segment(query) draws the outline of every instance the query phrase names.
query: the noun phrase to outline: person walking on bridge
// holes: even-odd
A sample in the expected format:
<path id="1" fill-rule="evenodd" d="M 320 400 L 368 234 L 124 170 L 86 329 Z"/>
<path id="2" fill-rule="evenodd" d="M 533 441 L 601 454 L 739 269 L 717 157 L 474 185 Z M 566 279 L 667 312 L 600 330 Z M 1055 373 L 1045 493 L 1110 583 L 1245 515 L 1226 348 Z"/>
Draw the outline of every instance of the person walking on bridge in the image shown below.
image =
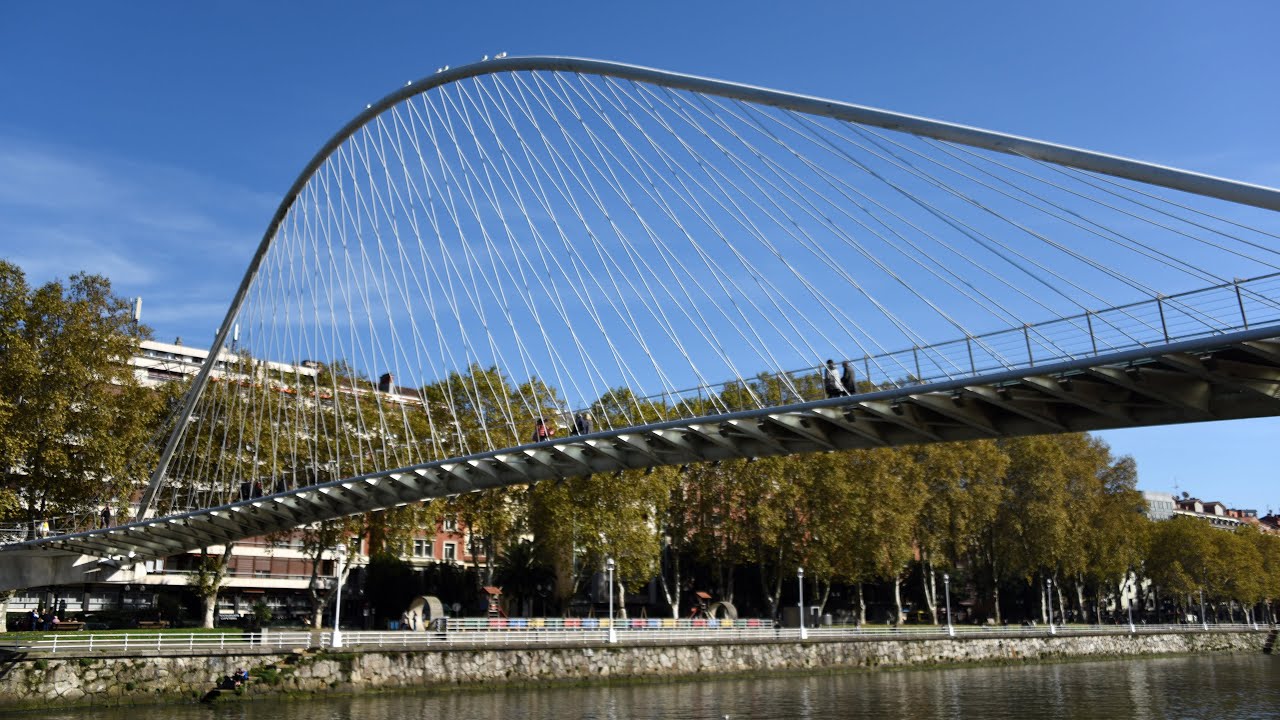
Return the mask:
<path id="1" fill-rule="evenodd" d="M 853 395 L 856 391 L 855 374 L 853 366 L 851 361 L 845 360 L 842 364 L 842 371 L 841 384 L 844 390 L 844 396 Z"/>
<path id="2" fill-rule="evenodd" d="M 842 384 L 839 373 L 832 359 L 828 359 L 823 374 L 824 389 L 827 398 L 832 398 L 844 396 L 848 394 Z"/>
<path id="3" fill-rule="evenodd" d="M 532 441 L 535 442 L 542 442 L 551 438 L 553 433 L 551 429 L 547 425 L 543 418 L 538 418 L 535 425 Z"/>

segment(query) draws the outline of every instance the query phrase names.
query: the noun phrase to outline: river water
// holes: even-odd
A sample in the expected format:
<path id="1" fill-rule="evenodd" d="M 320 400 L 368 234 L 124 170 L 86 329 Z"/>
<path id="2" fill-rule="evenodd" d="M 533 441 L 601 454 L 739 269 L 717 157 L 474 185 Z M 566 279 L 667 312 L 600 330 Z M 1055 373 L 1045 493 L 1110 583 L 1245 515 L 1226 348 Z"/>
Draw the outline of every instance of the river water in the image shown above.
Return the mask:
<path id="1" fill-rule="evenodd" d="M 175 706 L 23 713 L 22 719 L 59 720 L 424 720 L 438 718 L 453 720 L 679 719 L 683 720 L 851 718 L 980 718 L 998 720 L 1018 718 L 1150 718 L 1241 719 L 1280 718 L 1280 656 L 1245 655 L 1134 659 L 993 667 L 893 670 L 768 678 L 695 681 L 603 687 L 479 691 L 384 695 L 278 702 L 249 702 L 204 706 Z"/>

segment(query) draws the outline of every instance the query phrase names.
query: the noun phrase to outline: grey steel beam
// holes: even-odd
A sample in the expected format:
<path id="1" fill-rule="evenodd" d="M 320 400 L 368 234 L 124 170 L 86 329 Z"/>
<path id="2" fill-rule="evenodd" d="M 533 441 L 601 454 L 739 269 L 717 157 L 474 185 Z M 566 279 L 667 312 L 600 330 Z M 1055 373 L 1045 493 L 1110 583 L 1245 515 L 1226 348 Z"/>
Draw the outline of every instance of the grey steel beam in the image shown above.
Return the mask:
<path id="1" fill-rule="evenodd" d="M 1209 383 L 1253 394 L 1280 404 L 1280 372 L 1271 370 L 1271 378 L 1259 377 L 1256 373 L 1246 374 L 1231 372 L 1232 364 L 1214 360 L 1214 369 L 1209 369 L 1199 359 L 1186 354 L 1169 354 L 1160 357 L 1160 362 L 1171 368 L 1204 380 Z"/>
<path id="2" fill-rule="evenodd" d="M 1088 392 L 1081 388 L 1076 388 L 1075 384 L 1086 385 L 1087 381 L 1082 378 L 1065 378 L 1060 381 L 1057 377 L 1029 376 L 1021 380 L 1022 385 L 1071 405 L 1076 405 L 1099 415 L 1110 417 L 1123 422 L 1131 422 L 1132 415 L 1122 406 L 1097 397 L 1096 392 Z"/>
<path id="3" fill-rule="evenodd" d="M 688 427 L 690 433 L 719 450 L 727 452 L 731 454 L 736 454 L 738 449 L 737 445 L 731 440 L 723 435 L 718 425 L 712 428 L 707 428 L 704 423 L 699 423 Z"/>
<path id="4" fill-rule="evenodd" d="M 901 398 L 891 402 L 877 401 L 867 401 L 859 402 L 857 406 L 876 416 L 882 421 L 901 427 L 928 440 L 936 442 L 943 440 L 938 434 L 929 428 L 916 409 L 909 401 L 911 395 L 905 395 Z"/>
<path id="5" fill-rule="evenodd" d="M 1040 410 L 1027 407 L 1030 403 L 1019 402 L 1012 398 L 1014 391 L 1008 388 L 999 389 L 987 386 L 968 386 L 962 389 L 966 394 L 977 398 L 998 410 L 1022 417 L 1044 427 L 1051 432 L 1066 432 L 1067 428 L 1055 417 Z M 1001 390 L 1006 391 L 1010 398 L 1001 397 Z"/>
<path id="6" fill-rule="evenodd" d="M 1208 384 L 1201 382 L 1198 387 L 1190 387 L 1184 382 L 1180 388 L 1172 389 L 1157 387 L 1150 381 L 1142 381 L 1138 379 L 1143 373 L 1152 374 L 1160 371 L 1136 367 L 1122 369 L 1111 367 L 1088 368 L 1085 373 L 1105 380 L 1130 392 L 1141 395 L 1165 404 L 1178 405 L 1201 420 L 1212 420 L 1217 419 L 1208 404 Z"/>
<path id="7" fill-rule="evenodd" d="M 1280 342 L 1269 341 L 1265 340 L 1257 340 L 1242 343 L 1241 348 L 1247 352 L 1257 356 L 1271 363 L 1280 363 Z"/>
<path id="8" fill-rule="evenodd" d="M 787 454 L 788 450 L 777 438 L 764 431 L 760 426 L 762 420 L 752 419 L 736 419 L 728 421 L 729 425 L 736 431 L 772 450 L 774 452 L 758 454 Z"/>
<path id="9" fill-rule="evenodd" d="M 918 395 L 911 395 L 912 402 L 931 411 L 949 418 L 964 425 L 978 430 L 990 436 L 995 437 L 1001 435 L 1000 430 L 993 425 L 989 417 L 979 409 L 965 403 L 962 395 L 954 394 L 949 398 L 938 395 Z"/>
<path id="10" fill-rule="evenodd" d="M 844 410 L 837 408 L 816 408 L 809 412 L 809 416 L 818 418 L 822 421 L 843 432 L 866 441 L 876 447 L 884 447 L 889 445 L 888 441 L 869 423 L 865 422 L 860 423 L 846 418 Z"/>
<path id="11" fill-rule="evenodd" d="M 810 421 L 804 418 L 790 415 L 768 416 L 767 421 L 784 429 L 802 438 L 808 439 L 825 449 L 832 450 L 837 449 L 831 438 L 820 430 L 809 425 Z"/>

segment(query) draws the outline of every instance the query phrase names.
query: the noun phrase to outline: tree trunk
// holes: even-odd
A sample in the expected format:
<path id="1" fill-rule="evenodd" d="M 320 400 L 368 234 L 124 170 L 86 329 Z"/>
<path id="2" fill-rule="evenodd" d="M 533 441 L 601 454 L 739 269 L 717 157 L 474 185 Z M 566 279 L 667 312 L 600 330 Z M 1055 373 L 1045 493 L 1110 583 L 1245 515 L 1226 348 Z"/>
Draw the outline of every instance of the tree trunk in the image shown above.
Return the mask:
<path id="1" fill-rule="evenodd" d="M 8 612 L 9 603 L 15 591 L 0 591 L 0 634 L 7 632 L 7 622 L 5 622 Z"/>
<path id="2" fill-rule="evenodd" d="M 998 583 L 995 584 L 993 584 L 993 592 L 992 590 L 993 601 L 994 621 L 996 625 L 1002 625 L 1002 620 L 1000 608 L 1000 596 Z"/>
<path id="3" fill-rule="evenodd" d="M 484 566 L 484 574 L 485 580 L 484 585 L 492 586 L 494 577 L 495 567 L 494 560 L 496 556 L 495 539 L 490 535 L 486 535 L 482 544 L 485 559 Z"/>
<path id="4" fill-rule="evenodd" d="M 866 609 L 863 591 L 863 583 L 857 583 L 857 602 L 858 606 L 857 625 L 860 627 L 866 623 Z"/>
<path id="5" fill-rule="evenodd" d="M 893 583 L 895 608 L 896 612 L 893 624 L 901 627 L 903 618 L 901 595 L 901 578 L 895 575 Z"/>
<path id="6" fill-rule="evenodd" d="M 1123 610 L 1127 616 L 1130 606 L 1129 601 L 1125 600 L 1125 590 L 1130 579 L 1127 576 L 1118 586 L 1116 610 L 1118 616 Z M 1135 581 L 1135 602 L 1137 598 L 1138 587 Z"/>
<path id="7" fill-rule="evenodd" d="M 760 575 L 762 586 L 762 590 L 770 607 L 770 617 L 774 618 L 778 617 L 782 587 L 781 569 L 782 565 L 782 551 L 779 547 L 777 560 L 775 567 L 776 571 L 773 576 L 773 588 L 768 588 L 769 576 L 767 564 L 762 560 L 759 564 Z"/>
<path id="8" fill-rule="evenodd" d="M 999 580 L 997 570 L 996 559 L 993 551 L 988 547 L 988 554 L 990 570 L 990 577 L 992 585 L 992 595 L 994 619 L 996 625 L 1002 625 L 1002 619 L 1000 607 Z M 994 543 L 993 539 L 989 538 L 989 543 Z"/>
<path id="9" fill-rule="evenodd" d="M 937 609 L 936 588 L 936 577 L 934 568 L 931 562 L 926 559 L 922 561 L 922 582 L 926 607 L 930 615 L 932 623 L 935 625 L 939 624 Z"/>
<path id="10" fill-rule="evenodd" d="M 1078 610 L 1083 621 L 1088 625 L 1089 619 L 1089 614 L 1086 608 L 1084 590 L 1082 581 L 1078 579 L 1075 585 L 1075 593 Z M 1100 616 L 1097 621 L 1100 623 Z"/>
<path id="11" fill-rule="evenodd" d="M 820 589 L 819 600 L 817 605 L 819 617 L 825 613 L 825 607 L 830 595 L 832 584 L 830 581 L 823 581 L 815 579 Z"/>
<path id="12" fill-rule="evenodd" d="M 206 586 L 202 588 L 201 596 L 204 612 L 203 627 L 207 629 L 213 629 L 215 620 L 218 596 L 222 581 L 225 577 L 228 564 L 233 553 L 234 543 L 227 543 L 224 548 L 222 555 L 211 570 L 212 576 Z"/>
<path id="13" fill-rule="evenodd" d="M 616 588 L 616 598 L 615 607 L 617 611 L 617 617 L 623 618 L 627 618 L 627 613 L 625 605 L 625 588 L 620 578 L 615 582 Z"/>
<path id="14" fill-rule="evenodd" d="M 217 604 L 217 593 L 210 595 L 205 595 L 202 597 L 203 613 L 203 622 L 202 627 L 208 629 L 214 628 L 214 617 Z"/>
<path id="15" fill-rule="evenodd" d="M 672 547 L 668 546 L 665 556 L 670 556 L 670 560 L 663 563 L 671 568 L 672 582 L 668 584 L 665 568 L 660 568 L 659 577 L 660 587 L 664 597 L 671 610 L 671 616 L 674 620 L 679 618 L 679 609 L 681 578 L 679 555 Z"/>
<path id="16" fill-rule="evenodd" d="M 668 605 L 673 619 L 679 619 L 679 603 L 678 594 L 672 592 L 671 586 L 667 581 L 665 573 L 659 572 L 659 586 L 665 601 Z"/>

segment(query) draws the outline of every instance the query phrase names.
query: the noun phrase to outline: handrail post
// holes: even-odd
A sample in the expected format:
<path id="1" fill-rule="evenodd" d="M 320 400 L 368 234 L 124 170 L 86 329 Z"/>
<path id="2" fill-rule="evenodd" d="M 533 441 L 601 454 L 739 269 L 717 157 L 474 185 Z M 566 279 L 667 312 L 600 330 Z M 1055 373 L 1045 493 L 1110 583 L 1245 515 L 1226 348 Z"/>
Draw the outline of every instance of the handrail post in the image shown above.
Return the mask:
<path id="1" fill-rule="evenodd" d="M 1233 284 L 1235 291 L 1237 301 L 1240 312 L 1243 325 L 1243 329 L 1247 330 L 1249 327 L 1244 305 L 1243 304 L 1242 297 L 1239 285 L 1240 281 L 1238 278 L 1233 280 Z"/>
<path id="2" fill-rule="evenodd" d="M 1089 332 L 1093 354 L 1096 356 L 1098 353 L 1096 337 L 1094 331 L 1092 321 L 1092 312 L 1087 309 L 1085 315 Z"/>
<path id="3" fill-rule="evenodd" d="M 972 336 L 967 333 L 966 334 L 965 342 L 971 367 L 971 374 L 976 376 L 976 366 L 973 353 L 972 344 Z"/>
<path id="4" fill-rule="evenodd" d="M 1029 335 L 1029 324 L 1024 323 L 1023 327 L 1024 333 L 1024 338 L 1028 355 L 1029 366 L 1034 368 L 1034 360 Z"/>
<path id="5" fill-rule="evenodd" d="M 1157 294 L 1156 299 L 1158 309 L 1161 322 L 1164 340 L 1167 344 L 1169 341 L 1169 335 L 1166 322 L 1162 299 L 1163 295 Z"/>

